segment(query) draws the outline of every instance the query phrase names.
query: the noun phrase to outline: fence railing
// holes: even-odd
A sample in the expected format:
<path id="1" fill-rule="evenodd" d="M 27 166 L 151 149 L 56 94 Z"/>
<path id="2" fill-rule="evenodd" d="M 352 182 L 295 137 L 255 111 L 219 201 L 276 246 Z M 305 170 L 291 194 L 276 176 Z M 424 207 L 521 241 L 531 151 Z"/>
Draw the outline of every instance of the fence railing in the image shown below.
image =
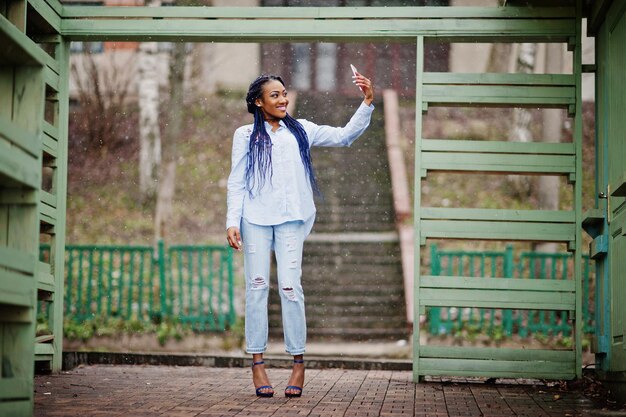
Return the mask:
<path id="1" fill-rule="evenodd" d="M 156 250 L 150 246 L 74 245 L 66 245 L 65 266 L 65 295 L 64 302 L 65 316 L 77 320 L 83 320 L 98 317 L 114 317 L 145 322 L 171 318 L 190 324 L 197 330 L 224 330 L 235 322 L 232 256 L 230 248 L 223 246 L 171 246 L 166 250 L 164 243 L 160 240 Z M 45 261 L 49 256 L 49 247 L 43 244 L 40 250 L 40 258 Z"/>
<path id="2" fill-rule="evenodd" d="M 431 245 L 431 274 L 435 275 L 476 277 L 542 279 L 560 280 L 573 279 L 573 257 L 568 253 L 524 252 L 516 256 L 511 245 L 503 251 L 443 251 L 438 249 L 436 245 Z M 448 308 L 432 307 L 427 311 L 428 329 L 431 334 L 450 334 L 456 329 L 472 326 L 490 333 L 498 327 L 507 335 L 517 334 L 524 338 L 532 333 L 569 336 L 572 332 L 572 326 L 567 311 L 558 312 L 552 311 L 463 308 L 452 307 Z M 590 257 L 585 255 L 582 260 L 583 284 L 583 332 L 594 333 L 592 269 Z"/>

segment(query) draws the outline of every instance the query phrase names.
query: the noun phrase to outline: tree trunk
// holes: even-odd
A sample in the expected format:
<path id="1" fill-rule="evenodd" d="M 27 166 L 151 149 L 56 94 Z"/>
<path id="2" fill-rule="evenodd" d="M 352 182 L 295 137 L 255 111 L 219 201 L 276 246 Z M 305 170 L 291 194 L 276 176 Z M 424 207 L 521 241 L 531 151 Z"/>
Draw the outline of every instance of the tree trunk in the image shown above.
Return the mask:
<path id="1" fill-rule="evenodd" d="M 529 128 L 532 118 L 531 112 L 527 109 L 523 108 L 515 108 L 513 111 L 513 123 L 508 137 L 508 141 L 529 142 L 533 141 L 532 133 Z M 523 43 L 520 45 L 516 67 L 516 72 L 521 73 L 534 73 L 537 49 L 537 45 L 533 43 Z M 525 196 L 530 195 L 530 182 L 527 177 L 516 175 L 509 175 L 508 180 L 514 194 Z"/>
<path id="2" fill-rule="evenodd" d="M 508 72 L 509 68 L 510 57 L 512 52 L 512 44 L 506 43 L 494 43 L 491 47 L 489 56 L 489 60 L 487 65 L 486 72 L 491 73 L 504 73 Z"/>
<path id="3" fill-rule="evenodd" d="M 140 193 L 143 203 L 154 197 L 157 186 L 157 176 L 161 158 L 161 140 L 159 126 L 159 89 L 157 71 L 157 62 L 158 44 L 154 42 L 145 42 L 140 44 L 138 59 L 138 81 L 139 121 L 140 149 L 139 174 Z M 148 5 L 152 7 L 160 7 L 160 0 L 153 0 Z"/>
<path id="4" fill-rule="evenodd" d="M 559 178 L 556 176 L 540 176 L 535 190 L 538 203 L 538 209 L 543 210 L 559 210 Z M 562 109 L 546 109 L 542 111 L 543 124 L 542 127 L 542 142 L 560 142 L 562 127 L 564 116 Z M 564 52 L 561 44 L 546 44 L 545 57 L 546 73 L 561 73 L 563 68 L 563 56 Z M 535 246 L 535 251 L 546 252 L 556 252 L 558 248 L 557 244 L 552 242 L 540 243 Z"/>
<path id="5" fill-rule="evenodd" d="M 168 123 L 166 127 L 162 146 L 162 162 L 160 167 L 155 215 L 155 243 L 160 239 L 164 239 L 169 231 L 168 225 L 170 225 L 173 213 L 173 201 L 175 190 L 175 176 L 177 155 L 176 144 L 182 132 L 182 125 L 184 106 L 184 81 L 186 50 L 186 44 L 182 42 L 173 43 L 170 59 L 170 69 L 169 73 L 170 95 L 168 110 Z"/>

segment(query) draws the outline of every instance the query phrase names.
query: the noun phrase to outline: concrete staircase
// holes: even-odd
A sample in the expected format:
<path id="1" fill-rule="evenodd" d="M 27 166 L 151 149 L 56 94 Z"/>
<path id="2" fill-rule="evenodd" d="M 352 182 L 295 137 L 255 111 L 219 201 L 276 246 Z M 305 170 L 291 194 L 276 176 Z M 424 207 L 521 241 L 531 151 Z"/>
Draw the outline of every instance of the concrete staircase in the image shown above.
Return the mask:
<path id="1" fill-rule="evenodd" d="M 316 202 L 318 213 L 313 232 L 305 243 L 303 266 L 303 285 L 305 293 L 308 334 L 310 340 L 381 340 L 404 339 L 408 337 L 400 249 L 395 228 L 391 184 L 385 143 L 382 104 L 378 104 L 368 131 L 349 148 L 313 148 L 312 157 L 324 199 Z M 323 94 L 302 94 L 298 96 L 298 116 L 318 123 L 339 126 L 347 122 L 359 103 L 358 99 L 329 98 Z M 270 337 L 282 338 L 280 306 L 276 285 L 272 285 L 270 300 Z"/>

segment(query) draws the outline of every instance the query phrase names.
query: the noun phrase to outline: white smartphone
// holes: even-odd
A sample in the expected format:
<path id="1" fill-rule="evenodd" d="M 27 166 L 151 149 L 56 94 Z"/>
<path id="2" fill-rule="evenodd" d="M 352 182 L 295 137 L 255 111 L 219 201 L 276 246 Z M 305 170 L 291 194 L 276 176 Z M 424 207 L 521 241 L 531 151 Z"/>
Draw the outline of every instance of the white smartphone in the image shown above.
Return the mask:
<path id="1" fill-rule="evenodd" d="M 350 64 L 351 69 L 354 76 L 358 75 L 357 74 L 357 71 L 356 67 L 352 64 Z"/>
<path id="2" fill-rule="evenodd" d="M 352 64 L 350 64 L 350 66 L 354 77 L 355 75 L 355 78 L 357 74 L 357 70 L 356 67 Z M 363 92 L 362 88 L 361 87 L 357 87 L 362 91 Z"/>

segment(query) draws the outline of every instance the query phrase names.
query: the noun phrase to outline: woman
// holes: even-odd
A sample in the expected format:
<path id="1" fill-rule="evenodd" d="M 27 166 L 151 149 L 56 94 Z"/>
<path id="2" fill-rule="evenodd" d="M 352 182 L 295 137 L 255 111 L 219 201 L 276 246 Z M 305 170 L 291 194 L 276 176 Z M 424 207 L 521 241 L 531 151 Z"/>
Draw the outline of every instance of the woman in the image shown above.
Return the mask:
<path id="1" fill-rule="evenodd" d="M 364 94 L 363 102 L 345 127 L 320 126 L 306 120 L 296 120 L 287 113 L 288 98 L 284 83 L 280 77 L 271 75 L 260 76 L 250 85 L 246 100 L 248 111 L 254 115 L 254 124 L 239 127 L 234 134 L 232 153 L 232 167 L 228 182 L 227 240 L 231 248 L 244 251 L 244 267 L 246 286 L 245 326 L 246 350 L 253 356 L 252 373 L 257 396 L 272 397 L 274 392 L 264 368 L 263 354 L 266 348 L 268 336 L 268 318 L 267 303 L 269 291 L 270 251 L 275 251 L 286 351 L 294 357 L 294 365 L 285 393 L 287 397 L 301 397 L 304 381 L 304 360 L 306 329 L 304 298 L 301 282 L 301 269 L 303 242 L 311 230 L 315 216 L 314 193 L 319 194 L 310 154 L 310 146 L 349 146 L 367 129 L 373 109 L 373 89 L 370 80 L 356 72 L 353 81 Z"/>

